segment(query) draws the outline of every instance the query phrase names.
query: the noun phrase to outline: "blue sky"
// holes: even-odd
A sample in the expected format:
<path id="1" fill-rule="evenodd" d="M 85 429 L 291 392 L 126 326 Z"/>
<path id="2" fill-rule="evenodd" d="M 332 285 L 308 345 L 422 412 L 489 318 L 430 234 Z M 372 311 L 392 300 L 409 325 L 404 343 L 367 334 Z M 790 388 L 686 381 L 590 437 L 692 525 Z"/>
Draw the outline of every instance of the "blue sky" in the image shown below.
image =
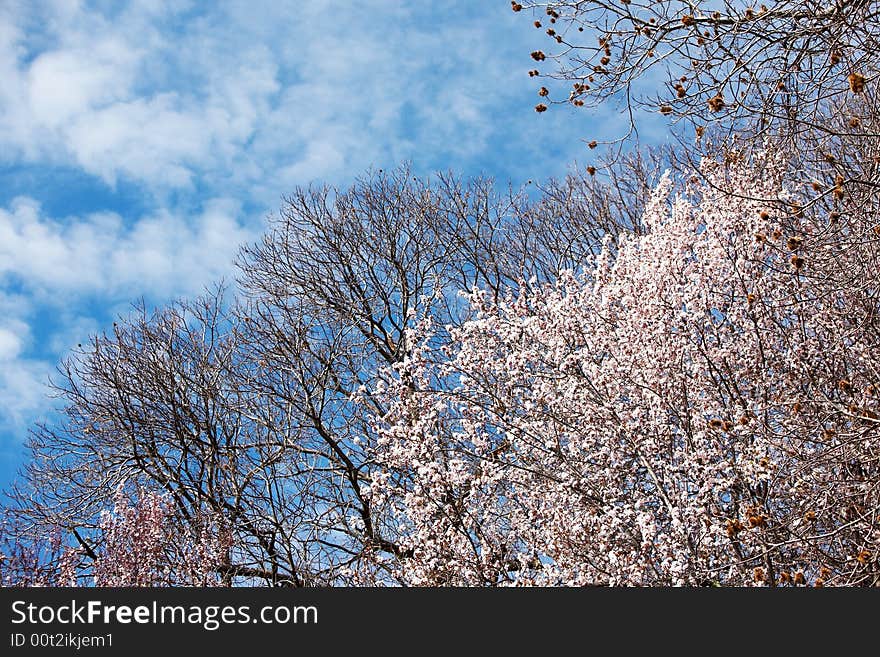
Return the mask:
<path id="1" fill-rule="evenodd" d="M 194 292 L 229 273 L 239 244 L 256 238 L 285 193 L 315 180 L 344 185 L 370 166 L 383 169 L 409 159 L 418 173 L 452 169 L 467 175 L 485 174 L 515 184 L 564 174 L 574 161 L 590 162 L 582 136 L 613 133 L 620 116 L 613 107 L 592 116 L 563 107 L 535 114 L 537 83 L 526 74 L 534 65 L 528 54 L 546 41 L 525 15 L 511 13 L 508 0 L 382 1 L 262 1 L 190 2 L 185 0 L 97 1 L 4 0 L 0 5 L 0 484 L 6 486 L 24 457 L 23 443 L 29 426 L 52 411 L 46 380 L 65 351 L 103 328 L 140 296 L 153 305 Z"/>

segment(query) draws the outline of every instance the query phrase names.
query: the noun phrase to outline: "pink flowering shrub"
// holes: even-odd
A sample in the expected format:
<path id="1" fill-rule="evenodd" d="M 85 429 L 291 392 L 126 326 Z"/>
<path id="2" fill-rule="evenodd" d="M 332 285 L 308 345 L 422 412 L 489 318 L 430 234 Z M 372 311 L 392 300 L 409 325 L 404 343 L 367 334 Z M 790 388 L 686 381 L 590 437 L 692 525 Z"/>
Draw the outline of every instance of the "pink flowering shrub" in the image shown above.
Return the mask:
<path id="1" fill-rule="evenodd" d="M 60 531 L 53 532 L 42 540 L 28 543 L 22 542 L 18 537 L 13 519 L 6 517 L 0 523 L 0 586 L 7 587 L 17 586 L 22 587 L 41 587 L 58 585 L 59 576 L 59 565 L 64 559 L 66 569 L 68 560 Z"/>
<path id="2" fill-rule="evenodd" d="M 376 471 L 368 493 L 383 527 L 399 535 L 399 554 L 387 563 L 397 581 L 418 585 L 876 585 L 880 579 L 880 329 L 878 298 L 880 251 L 876 216 L 844 200 L 831 216 L 805 209 L 780 185 L 782 165 L 769 159 L 760 166 L 703 164 L 704 179 L 679 189 L 665 176 L 650 198 L 643 220 L 648 232 L 608 242 L 584 272 L 569 272 L 551 285 L 523 285 L 519 292 L 497 301 L 478 289 L 469 297 L 476 314 L 442 345 L 428 319 L 410 330 L 408 359 L 387 372 L 378 392 L 387 406 L 374 422 Z"/>
<path id="3" fill-rule="evenodd" d="M 118 492 L 112 512 L 103 512 L 100 526 L 103 540 L 101 550 L 92 567 L 95 586 L 206 586 L 219 584 L 218 567 L 225 563 L 230 546 L 223 532 L 207 523 L 200 523 L 194 532 L 188 532 L 176 521 L 170 501 L 164 496 L 154 493 L 141 493 L 138 502 L 132 505 L 123 494 Z"/>
<path id="4" fill-rule="evenodd" d="M 100 539 L 94 548 L 65 547 L 61 540 L 62 532 L 57 531 L 48 542 L 25 546 L 19 540 L 5 546 L 2 570 L 2 586 L 73 586 L 89 584 L 112 587 L 139 586 L 216 586 L 224 583 L 222 575 L 231 545 L 230 536 L 214 523 L 206 520 L 197 524 L 197 531 L 188 530 L 175 516 L 173 508 L 167 497 L 153 492 L 141 491 L 133 504 L 120 489 L 115 496 L 113 511 L 103 511 L 99 526 Z"/>

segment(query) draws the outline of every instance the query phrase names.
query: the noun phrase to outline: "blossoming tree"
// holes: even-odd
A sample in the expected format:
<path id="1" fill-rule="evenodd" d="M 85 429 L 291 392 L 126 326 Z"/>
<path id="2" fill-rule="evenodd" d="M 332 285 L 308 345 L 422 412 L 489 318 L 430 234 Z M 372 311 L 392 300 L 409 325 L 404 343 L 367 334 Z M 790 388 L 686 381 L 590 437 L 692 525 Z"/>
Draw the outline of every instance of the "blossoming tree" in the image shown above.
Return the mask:
<path id="1" fill-rule="evenodd" d="M 425 585 L 876 585 L 880 580 L 880 350 L 878 284 L 880 233 L 875 214 L 839 195 L 837 210 L 825 215 L 804 208 L 781 184 L 784 163 L 771 157 L 751 165 L 734 157 L 727 164 L 705 161 L 702 173 L 676 192 L 672 179 L 664 177 L 648 202 L 643 221 L 648 231 L 607 240 L 599 255 L 581 272 L 569 272 L 551 284 L 528 284 L 499 302 L 477 289 L 469 297 L 477 315 L 442 339 L 430 320 L 414 321 L 408 336 L 409 358 L 387 370 L 380 391 L 388 409 L 375 417 L 376 463 L 369 494 L 383 525 L 401 537 L 390 570 L 400 582 Z"/>

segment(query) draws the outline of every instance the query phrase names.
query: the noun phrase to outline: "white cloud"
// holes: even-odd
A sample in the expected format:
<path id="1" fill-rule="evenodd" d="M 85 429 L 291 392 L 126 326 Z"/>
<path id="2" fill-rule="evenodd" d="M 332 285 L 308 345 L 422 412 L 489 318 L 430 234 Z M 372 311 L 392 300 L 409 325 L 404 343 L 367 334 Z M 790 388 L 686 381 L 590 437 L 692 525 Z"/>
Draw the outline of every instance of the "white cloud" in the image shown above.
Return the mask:
<path id="1" fill-rule="evenodd" d="M 204 120 L 200 120 L 196 114 L 182 109 L 176 94 L 163 94 L 148 100 L 139 99 L 129 102 L 115 104 L 80 117 L 69 125 L 67 139 L 79 165 L 88 172 L 98 175 L 111 184 L 115 184 L 117 175 L 124 174 L 136 180 L 149 180 L 152 184 L 171 187 L 181 187 L 189 184 L 192 177 L 191 163 L 199 161 L 210 148 L 211 136 Z"/>
<path id="2" fill-rule="evenodd" d="M 532 84 L 525 74 L 529 43 L 519 43 L 504 32 L 517 24 L 506 9 L 451 2 L 446 14 L 427 8 L 370 0 L 338 7 L 319 0 L 304 0 L 291 5 L 230 1 L 195 8 L 190 2 L 137 2 L 112 15 L 88 4 L 64 3 L 41 12 L 39 3 L 19 3 L 0 20 L 0 148 L 30 162 L 52 162 L 76 166 L 112 185 L 122 176 L 144 185 L 161 198 L 167 189 L 187 189 L 196 184 L 234 189 L 234 194 L 272 205 L 292 185 L 321 177 L 346 180 L 372 164 L 391 165 L 393 160 L 412 159 L 445 168 L 484 156 L 492 138 L 538 128 L 541 141 L 577 153 L 578 142 L 556 132 L 552 119 L 531 113 Z M 509 108 L 510 117 L 499 114 L 499 108 Z M 570 158 L 556 156 L 557 167 Z"/>
<path id="3" fill-rule="evenodd" d="M 34 122 L 50 128 L 57 128 L 82 113 L 110 103 L 129 94 L 137 58 L 131 48 L 115 39 L 109 39 L 88 49 L 76 49 L 49 52 L 39 55 L 27 68 L 28 100 Z"/>
<path id="4" fill-rule="evenodd" d="M 222 198 L 206 200 L 201 212 L 186 218 L 164 211 L 144 217 L 128 227 L 119 215 L 112 213 L 95 213 L 82 218 L 55 218 L 44 216 L 37 201 L 27 197 L 15 199 L 7 209 L 0 208 L 0 279 L 15 280 L 29 291 L 47 299 L 70 299 L 68 295 L 146 295 L 156 298 L 196 292 L 217 278 L 230 272 L 239 245 L 256 237 L 258 225 L 247 225 L 241 217 L 240 204 L 236 201 Z"/>
<path id="5" fill-rule="evenodd" d="M 22 346 L 22 341 L 18 334 L 9 328 L 0 326 L 0 363 L 14 359 L 20 353 Z"/>
<path id="6" fill-rule="evenodd" d="M 139 4 L 110 20 L 96 11 L 70 3 L 62 3 L 41 32 L 31 32 L 21 26 L 31 26 L 41 7 L 22 3 L 13 11 L 0 12 L 0 72 L 5 80 L 0 91 L 0 144 L 7 159 L 78 166 L 113 186 L 121 174 L 155 189 L 189 186 L 195 172 L 225 165 L 252 135 L 267 107 L 267 99 L 276 92 L 275 65 L 266 48 L 252 43 L 240 56 L 228 46 L 207 40 L 187 44 L 187 35 L 162 34 L 160 23 L 173 18 L 176 7 L 170 3 Z M 31 57 L 31 46 L 38 40 L 48 41 L 49 48 Z"/>
<path id="7" fill-rule="evenodd" d="M 31 359 L 16 359 L 3 363 L 0 369 L 0 427 L 15 427 L 20 429 L 36 415 L 47 408 L 49 390 L 47 386 L 50 363 Z"/>
<path id="8" fill-rule="evenodd" d="M 23 428 L 45 404 L 46 382 L 51 365 L 36 358 L 27 356 L 26 352 L 32 341 L 30 327 L 26 320 L 34 308 L 33 300 L 21 294 L 6 293 L 0 288 L 0 430 L 11 427 Z M 6 446 L 0 440 L 0 452 Z"/>

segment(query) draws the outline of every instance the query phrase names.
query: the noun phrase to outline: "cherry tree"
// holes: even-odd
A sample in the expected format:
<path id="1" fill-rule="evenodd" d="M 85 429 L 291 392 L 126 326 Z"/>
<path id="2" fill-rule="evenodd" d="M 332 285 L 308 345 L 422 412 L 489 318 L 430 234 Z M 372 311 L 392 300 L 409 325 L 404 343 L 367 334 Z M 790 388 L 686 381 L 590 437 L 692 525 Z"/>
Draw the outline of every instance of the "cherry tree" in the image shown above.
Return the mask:
<path id="1" fill-rule="evenodd" d="M 828 215 L 805 209 L 783 183 L 786 160 L 772 155 L 751 163 L 733 155 L 726 162 L 704 161 L 700 176 L 680 184 L 664 176 L 646 204 L 643 233 L 611 238 L 583 271 L 565 273 L 552 283 L 525 284 L 502 300 L 476 288 L 469 297 L 476 317 L 446 332 L 428 318 L 411 317 L 407 357 L 387 370 L 378 391 L 387 404 L 374 421 L 376 471 L 368 491 L 373 507 L 382 510 L 381 525 L 397 533 L 399 550 L 388 566 L 396 580 L 417 585 L 876 585 L 880 580 L 880 402 L 880 332 L 877 279 L 880 233 L 875 214 L 841 197 L 838 210 Z"/>

